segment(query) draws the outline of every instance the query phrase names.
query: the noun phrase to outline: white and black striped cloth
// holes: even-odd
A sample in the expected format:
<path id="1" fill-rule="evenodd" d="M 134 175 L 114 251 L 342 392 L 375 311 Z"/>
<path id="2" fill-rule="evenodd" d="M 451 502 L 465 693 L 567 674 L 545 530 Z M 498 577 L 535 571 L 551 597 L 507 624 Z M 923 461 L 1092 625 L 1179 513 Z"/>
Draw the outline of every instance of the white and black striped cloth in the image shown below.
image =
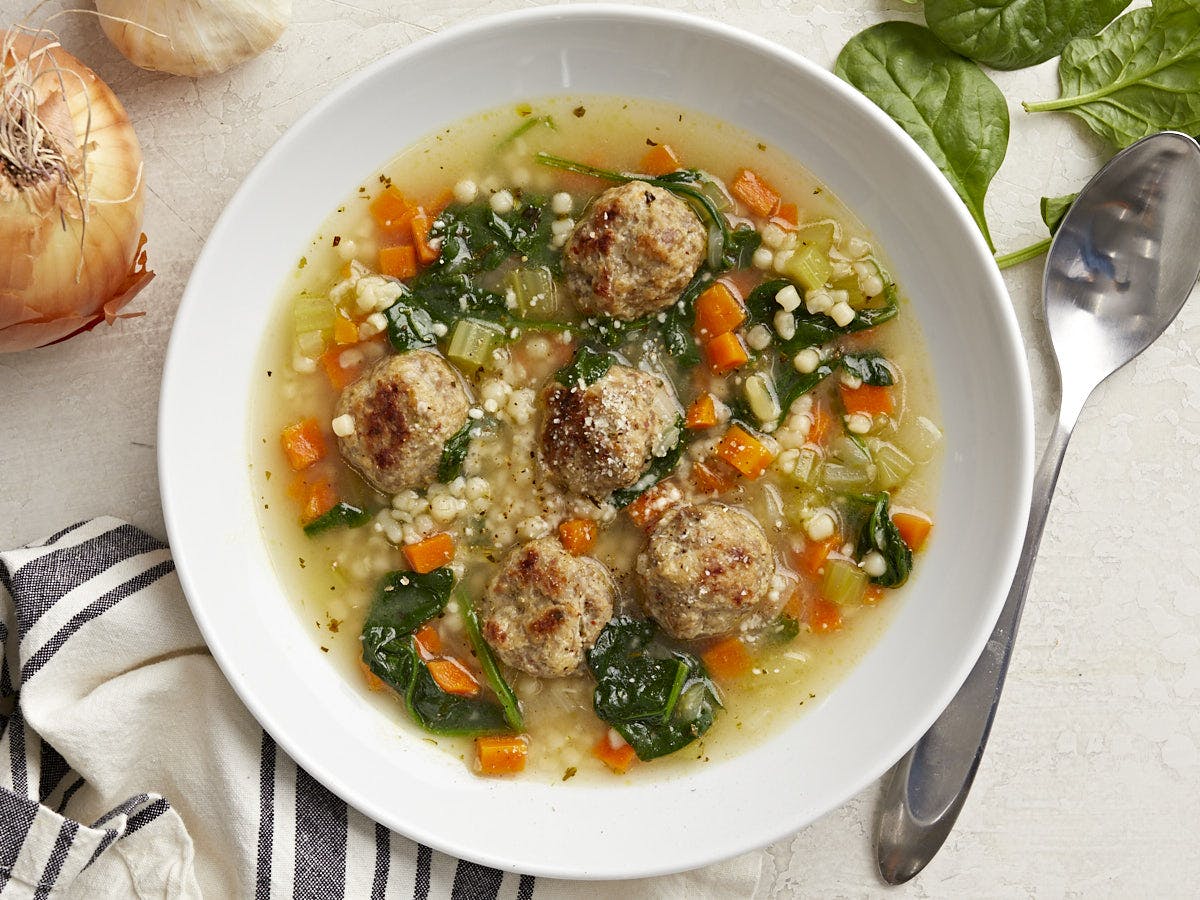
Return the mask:
<path id="1" fill-rule="evenodd" d="M 533 879 L 446 857 L 376 824 L 333 795 L 283 753 L 240 704 L 208 653 L 184 602 L 166 544 L 119 520 L 103 518 L 80 523 L 34 544 L 0 555 L 0 897 L 150 897 L 451 898 L 595 897 L 616 891 L 627 897 L 750 896 L 757 885 L 759 863 L 754 856 L 684 875 L 609 886 Z"/>

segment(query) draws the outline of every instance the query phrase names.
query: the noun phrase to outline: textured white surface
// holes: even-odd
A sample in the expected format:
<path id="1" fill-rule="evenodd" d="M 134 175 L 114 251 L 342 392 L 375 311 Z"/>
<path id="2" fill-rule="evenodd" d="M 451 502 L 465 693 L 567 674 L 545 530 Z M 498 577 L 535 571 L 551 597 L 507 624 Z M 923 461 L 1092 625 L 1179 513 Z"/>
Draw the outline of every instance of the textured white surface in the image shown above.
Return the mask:
<path id="1" fill-rule="evenodd" d="M 1193 501 L 1200 487 L 1200 309 L 1193 299 L 1178 321 L 1142 359 L 1101 387 L 1084 413 L 1060 480 L 1004 700 L 976 786 L 948 845 L 923 874 L 895 895 L 1183 896 L 1195 894 L 1200 867 L 1200 525 Z M 92 20 L 79 16 L 58 22 L 66 46 L 102 74 L 125 103 L 138 130 L 147 159 L 147 230 L 157 281 L 133 304 L 150 314 L 47 349 L 0 358 L 0 546 L 12 546 L 88 516 L 113 513 L 162 534 L 153 456 L 158 382 L 173 312 L 206 233 L 243 176 L 282 132 L 343 76 L 388 51 L 457 21 L 522 6 L 513 0 L 439 6 L 381 0 L 296 0 L 296 19 L 280 43 L 259 59 L 230 73 L 199 81 L 141 72 L 116 55 Z M 1036 198 L 1075 190 L 1109 152 L 1082 125 L 1063 115 L 1027 116 L 1017 101 L 1056 95 L 1055 62 L 1031 70 L 995 76 L 1010 101 L 1013 126 L 1008 158 L 989 194 L 988 209 L 994 238 L 1005 251 L 1043 235 Z M 871 788 L 795 837 L 763 851 L 760 895 L 856 896 L 879 891 L 870 840 L 879 788 Z M 877 20 L 918 16 L 907 3 L 842 0 L 799 4 L 698 1 L 663 5 L 700 12 L 770 37 L 828 66 L 848 36 Z M 1030 263 L 1006 274 L 1029 350 L 1041 436 L 1045 432 L 1056 379 L 1040 320 L 1040 264 Z M 0 0 L 0 23 L 18 19 L 26 0 Z"/>

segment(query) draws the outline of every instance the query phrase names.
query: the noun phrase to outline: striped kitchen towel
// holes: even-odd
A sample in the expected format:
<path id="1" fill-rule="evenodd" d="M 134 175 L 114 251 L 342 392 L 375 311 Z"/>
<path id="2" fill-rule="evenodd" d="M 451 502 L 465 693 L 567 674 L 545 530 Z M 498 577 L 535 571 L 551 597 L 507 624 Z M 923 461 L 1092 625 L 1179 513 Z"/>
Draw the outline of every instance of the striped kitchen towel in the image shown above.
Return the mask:
<path id="1" fill-rule="evenodd" d="M 245 710 L 213 662 L 189 613 L 166 544 L 117 519 L 101 518 L 74 525 L 41 542 L 0 554 L 0 898 L 49 897 L 381 898 L 385 897 L 524 898 L 752 896 L 758 882 L 759 854 L 695 872 L 619 885 L 554 881 L 511 874 L 436 853 L 373 822 L 337 798 L 286 756 Z"/>

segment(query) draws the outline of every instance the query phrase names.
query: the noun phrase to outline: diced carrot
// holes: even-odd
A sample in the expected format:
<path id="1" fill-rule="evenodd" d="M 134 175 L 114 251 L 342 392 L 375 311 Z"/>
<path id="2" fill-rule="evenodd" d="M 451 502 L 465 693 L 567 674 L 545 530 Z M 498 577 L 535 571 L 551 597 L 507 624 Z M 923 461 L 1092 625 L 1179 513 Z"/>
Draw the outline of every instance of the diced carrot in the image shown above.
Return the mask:
<path id="1" fill-rule="evenodd" d="M 892 520 L 904 541 L 912 551 L 919 551 L 924 545 L 932 528 L 932 521 L 925 516 L 914 512 L 905 512 L 895 511 L 892 516 Z"/>
<path id="2" fill-rule="evenodd" d="M 481 736 L 475 739 L 476 753 L 476 769 L 481 775 L 505 775 L 519 773 L 525 769 L 528 752 L 528 740 L 522 736 Z"/>
<path id="3" fill-rule="evenodd" d="M 838 545 L 840 540 L 836 535 L 822 541 L 807 541 L 803 550 L 796 554 L 797 565 L 805 572 L 813 576 L 819 576 L 829 555 Z"/>
<path id="4" fill-rule="evenodd" d="M 379 252 L 379 270 L 383 274 L 403 280 L 417 275 L 416 249 L 411 246 L 398 245 L 381 248 Z"/>
<path id="5" fill-rule="evenodd" d="M 455 551 L 455 543 L 450 533 L 442 532 L 433 535 L 421 541 L 404 547 L 404 552 L 411 568 L 415 571 L 422 574 L 430 572 L 448 563 L 453 559 Z"/>
<path id="6" fill-rule="evenodd" d="M 329 481 L 323 478 L 309 485 L 301 514 L 301 520 L 303 524 L 308 524 L 330 510 L 337 502 L 337 494 Z"/>
<path id="7" fill-rule="evenodd" d="M 717 337 L 704 344 L 702 348 L 710 369 L 714 374 L 721 375 L 736 369 L 747 362 L 749 357 L 743 343 L 736 333 L 728 332 Z"/>
<path id="8" fill-rule="evenodd" d="M 476 696 L 480 690 L 480 684 L 473 675 L 462 663 L 451 657 L 430 659 L 426 664 L 432 678 L 444 692 L 459 696 Z"/>
<path id="9" fill-rule="evenodd" d="M 344 346 L 358 342 L 358 325 L 351 319 L 343 314 L 339 314 L 335 319 L 334 330 L 334 340 L 336 344 Z"/>
<path id="10" fill-rule="evenodd" d="M 685 424 L 688 429 L 697 430 L 709 428 L 718 423 L 714 398 L 711 393 L 705 392 L 697 397 L 690 405 L 687 411 Z"/>
<path id="11" fill-rule="evenodd" d="M 653 176 L 660 176 L 676 171 L 682 166 L 674 150 L 668 144 L 658 144 L 647 151 L 640 162 L 639 169 L 641 173 Z"/>
<path id="12" fill-rule="evenodd" d="M 414 207 L 395 186 L 389 185 L 369 204 L 369 211 L 376 224 L 384 235 L 394 239 L 409 234 L 409 223 L 414 211 Z"/>
<path id="13" fill-rule="evenodd" d="M 649 488 L 628 505 L 625 510 L 632 522 L 640 528 L 647 530 L 653 527 L 669 510 L 683 499 L 682 491 L 674 479 L 667 479 Z"/>
<path id="14" fill-rule="evenodd" d="M 744 644 L 738 637 L 727 637 L 715 643 L 701 654 L 702 659 L 710 674 L 719 680 L 731 680 L 747 673 L 751 666 L 751 657 Z"/>
<path id="15" fill-rule="evenodd" d="M 806 441 L 815 445 L 820 445 L 829 434 L 833 420 L 825 403 L 818 401 L 813 404 L 811 412 L 812 424 Z"/>
<path id="16" fill-rule="evenodd" d="M 748 206 L 755 215 L 766 218 L 774 214 L 780 204 L 780 195 L 772 186 L 756 173 L 751 170 L 744 168 L 738 171 L 730 185 L 730 192 Z"/>
<path id="17" fill-rule="evenodd" d="M 864 384 L 857 388 L 849 388 L 843 384 L 839 384 L 839 391 L 847 414 L 854 414 L 859 413 L 873 416 L 877 414 L 891 414 L 894 409 L 890 388 L 885 386 L 877 386 Z"/>
<path id="18" fill-rule="evenodd" d="M 315 418 L 307 418 L 284 428 L 281 434 L 283 449 L 291 468 L 295 471 L 304 470 L 324 457 L 326 452 L 325 439 Z"/>
<path id="19" fill-rule="evenodd" d="M 587 518 L 574 518 L 561 523 L 558 529 L 560 540 L 564 548 L 571 554 L 576 556 L 588 553 L 594 547 L 598 534 L 598 529 L 595 521 Z"/>
<path id="20" fill-rule="evenodd" d="M 358 665 L 369 690 L 375 692 L 382 691 L 386 686 L 385 682 L 381 679 L 373 672 L 365 661 L 360 658 L 358 660 Z"/>
<path id="21" fill-rule="evenodd" d="M 341 363 L 341 356 L 345 348 L 335 346 L 323 354 L 319 361 L 332 387 L 336 390 L 341 390 L 356 379 L 361 368 L 361 364 L 347 367 L 343 367 Z"/>
<path id="22" fill-rule="evenodd" d="M 410 221 L 413 240 L 417 258 L 421 264 L 430 264 L 439 258 L 440 251 L 430 246 L 428 242 L 429 234 L 433 221 L 422 207 L 418 207 Z"/>
<path id="23" fill-rule="evenodd" d="M 437 656 L 441 653 L 442 645 L 440 634 L 432 624 L 427 623 L 415 632 L 414 637 L 425 658 L 432 658 Z"/>
<path id="24" fill-rule="evenodd" d="M 794 228 L 798 225 L 799 214 L 797 204 L 793 203 L 781 203 L 775 214 L 775 219 L 779 221 L 783 226 Z"/>
<path id="25" fill-rule="evenodd" d="M 862 602 L 866 605 L 877 605 L 883 598 L 885 589 L 878 585 L 873 584 L 868 586 L 863 596 Z"/>
<path id="26" fill-rule="evenodd" d="M 593 749 L 593 754 L 616 774 L 624 774 L 632 765 L 636 759 L 636 754 L 632 746 L 623 740 L 615 747 L 607 734 L 597 742 Z"/>
<path id="27" fill-rule="evenodd" d="M 726 433 L 715 449 L 715 454 L 738 470 L 741 474 L 752 479 L 760 477 L 766 470 L 774 456 L 771 450 L 755 437 L 739 426 L 734 424 Z"/>
<path id="28" fill-rule="evenodd" d="M 732 489 L 737 483 L 738 473 L 735 469 L 722 459 L 713 457 L 695 462 L 690 475 L 693 483 L 701 492 L 720 494 Z"/>
<path id="29" fill-rule="evenodd" d="M 818 634 L 824 634 L 839 630 L 842 626 L 842 617 L 840 609 L 836 604 L 821 598 L 816 598 L 810 602 L 807 613 L 807 621 L 812 632 Z"/>
<path id="30" fill-rule="evenodd" d="M 702 341 L 708 341 L 734 330 L 746 320 L 747 316 L 746 310 L 727 285 L 719 280 L 703 291 L 697 299 L 695 305 L 694 334 Z"/>

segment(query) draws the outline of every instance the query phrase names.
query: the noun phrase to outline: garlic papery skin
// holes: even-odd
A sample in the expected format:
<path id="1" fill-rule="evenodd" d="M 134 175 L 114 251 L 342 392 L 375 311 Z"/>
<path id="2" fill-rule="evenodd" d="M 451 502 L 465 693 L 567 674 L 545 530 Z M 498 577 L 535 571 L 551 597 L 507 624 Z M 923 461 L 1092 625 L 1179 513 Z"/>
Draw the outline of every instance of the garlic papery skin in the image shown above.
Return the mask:
<path id="1" fill-rule="evenodd" d="M 145 269 L 142 234 L 144 175 L 140 146 L 123 106 L 99 76 L 53 42 L 15 30 L 0 30 L 0 352 L 28 349 L 54 342 L 118 317 L 120 310 L 154 275 Z"/>
<path id="2" fill-rule="evenodd" d="M 292 11 L 292 0 L 95 0 L 102 28 L 116 48 L 134 64 L 144 69 L 194 77 L 219 73 L 258 55 L 275 43 L 290 22 Z"/>

